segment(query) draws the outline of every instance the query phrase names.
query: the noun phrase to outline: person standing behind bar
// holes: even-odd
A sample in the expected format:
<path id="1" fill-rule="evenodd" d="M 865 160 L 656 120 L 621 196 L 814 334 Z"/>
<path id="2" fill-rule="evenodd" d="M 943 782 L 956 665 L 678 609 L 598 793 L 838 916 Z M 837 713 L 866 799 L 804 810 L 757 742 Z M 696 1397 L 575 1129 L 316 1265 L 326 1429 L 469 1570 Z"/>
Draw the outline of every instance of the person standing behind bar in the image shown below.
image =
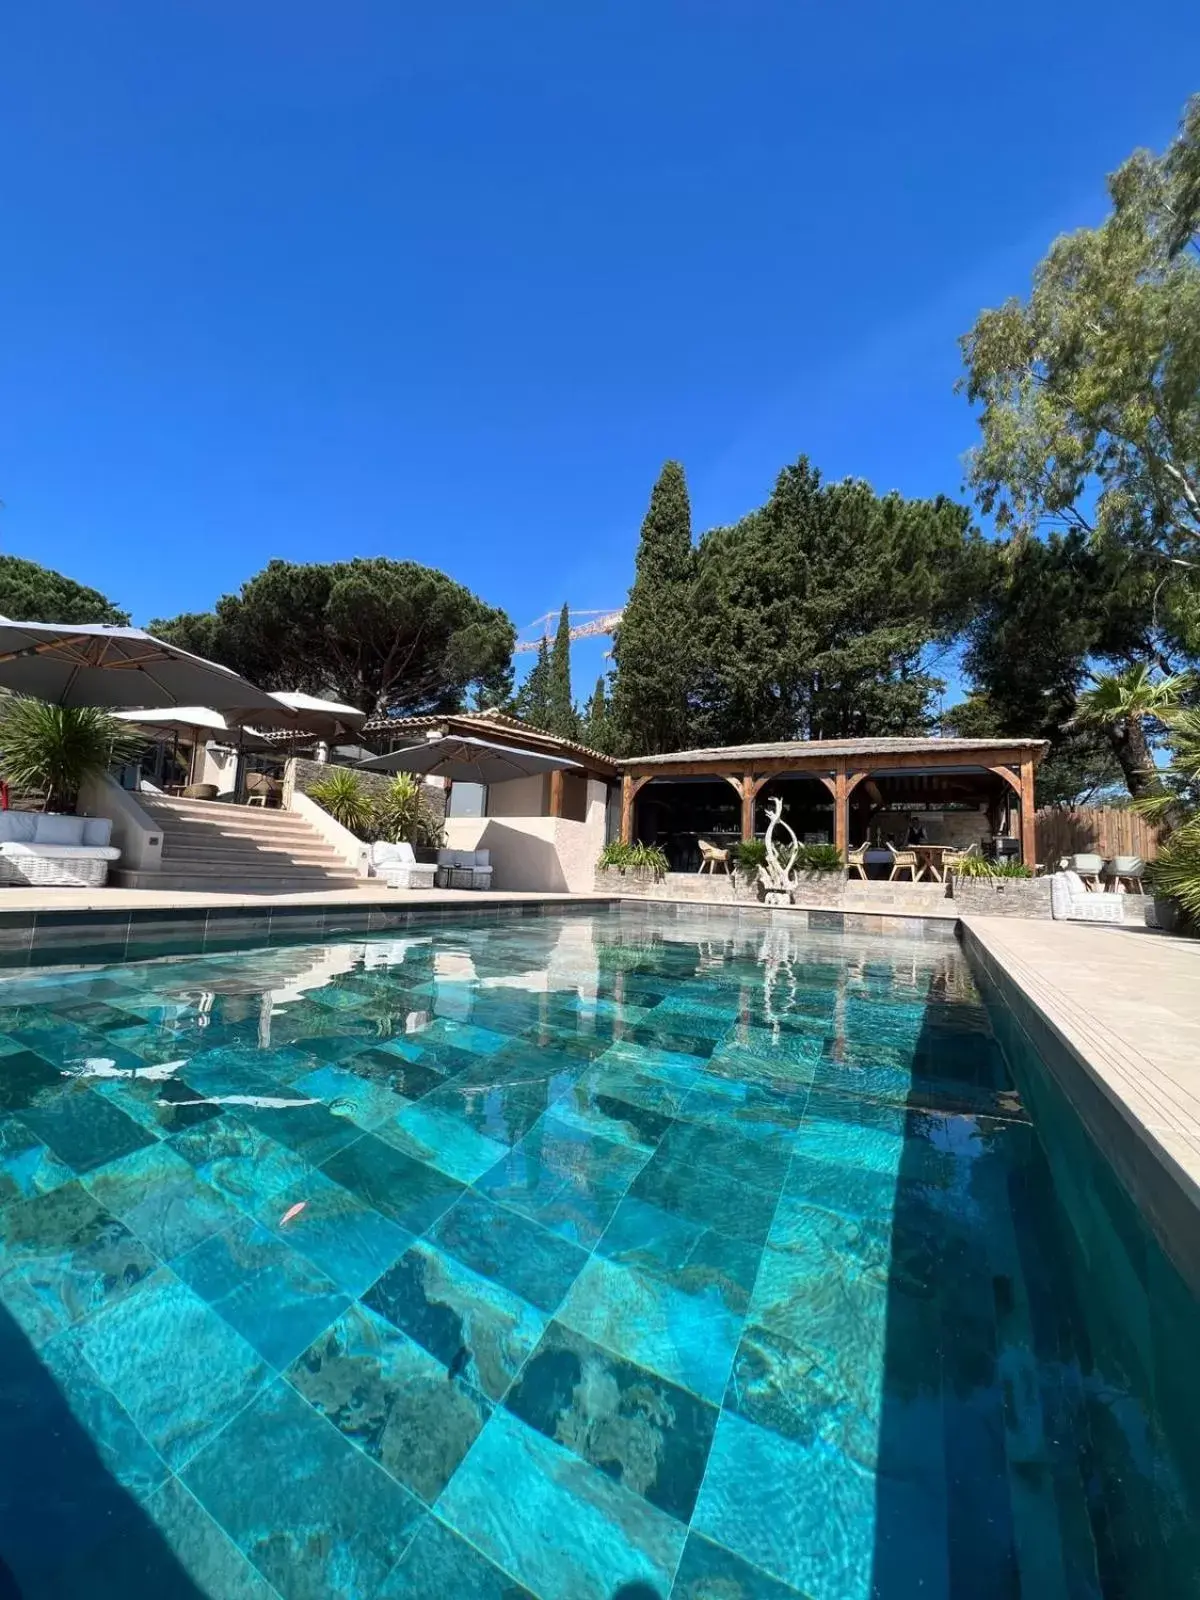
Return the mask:
<path id="1" fill-rule="evenodd" d="M 910 846 L 927 844 L 927 838 L 926 830 L 917 815 L 910 815 L 909 824 L 906 843 Z"/>

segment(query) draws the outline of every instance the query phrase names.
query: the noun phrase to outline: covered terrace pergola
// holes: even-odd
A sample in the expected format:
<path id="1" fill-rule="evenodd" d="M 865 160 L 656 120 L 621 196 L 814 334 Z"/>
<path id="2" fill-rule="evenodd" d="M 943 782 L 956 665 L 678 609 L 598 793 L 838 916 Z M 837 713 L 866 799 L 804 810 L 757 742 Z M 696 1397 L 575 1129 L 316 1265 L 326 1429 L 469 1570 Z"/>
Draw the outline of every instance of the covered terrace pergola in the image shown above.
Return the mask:
<path id="1" fill-rule="evenodd" d="M 1034 769 L 1047 747 L 1044 741 L 1016 739 L 882 738 L 775 743 L 683 751 L 622 761 L 621 838 L 628 843 L 648 835 L 680 852 L 692 836 L 751 839 L 763 831 L 765 802 L 773 792 L 783 795 L 785 814 L 802 838 L 823 836 L 843 850 L 892 833 L 902 845 L 908 812 L 955 820 L 956 842 L 966 843 L 969 831 L 994 835 L 1012 832 L 1012 819 L 1019 818 L 1020 857 L 1031 869 L 1036 863 Z"/>

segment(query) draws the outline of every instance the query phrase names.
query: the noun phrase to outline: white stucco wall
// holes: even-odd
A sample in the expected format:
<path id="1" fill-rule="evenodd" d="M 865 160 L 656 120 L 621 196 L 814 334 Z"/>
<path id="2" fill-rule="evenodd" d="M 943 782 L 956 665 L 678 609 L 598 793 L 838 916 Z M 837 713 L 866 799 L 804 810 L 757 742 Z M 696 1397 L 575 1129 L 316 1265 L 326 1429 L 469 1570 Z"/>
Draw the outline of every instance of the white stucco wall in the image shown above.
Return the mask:
<path id="1" fill-rule="evenodd" d="M 587 818 L 583 823 L 536 815 L 492 815 L 482 818 L 448 818 L 446 824 L 446 846 L 456 849 L 489 849 L 491 856 L 494 889 L 586 893 L 592 891 L 595 862 L 605 843 L 605 784 L 592 780 L 588 784 Z M 535 780 L 524 779 L 491 788 L 490 794 L 512 789 Z"/>

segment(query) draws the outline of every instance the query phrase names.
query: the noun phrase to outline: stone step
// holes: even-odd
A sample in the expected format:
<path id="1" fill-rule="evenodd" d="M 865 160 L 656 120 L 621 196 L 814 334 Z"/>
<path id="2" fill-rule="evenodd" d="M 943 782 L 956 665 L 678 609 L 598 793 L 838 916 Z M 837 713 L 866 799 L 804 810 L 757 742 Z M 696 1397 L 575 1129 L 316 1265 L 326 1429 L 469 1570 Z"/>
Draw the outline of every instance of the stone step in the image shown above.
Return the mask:
<path id="1" fill-rule="evenodd" d="M 350 873 L 305 872 L 301 869 L 284 869 L 274 873 L 228 873 L 217 869 L 212 872 L 142 871 L 127 869 L 118 869 L 109 873 L 109 885 L 120 888 L 141 889 L 178 893 L 277 895 L 355 890 L 361 881 Z"/>
<path id="2" fill-rule="evenodd" d="M 315 838 L 308 838 L 295 844 L 272 841 L 213 839 L 200 841 L 181 840 L 172 834 L 164 834 L 163 857 L 182 862 L 218 860 L 236 862 L 306 861 L 341 869 L 347 866 L 342 857 L 330 847 Z"/>
<path id="3" fill-rule="evenodd" d="M 267 812 L 261 809 L 210 806 L 205 813 L 180 812 L 162 805 L 150 805 L 143 808 L 151 818 L 170 831 L 248 831 L 270 834 L 312 830 L 307 822 L 291 813 Z"/>

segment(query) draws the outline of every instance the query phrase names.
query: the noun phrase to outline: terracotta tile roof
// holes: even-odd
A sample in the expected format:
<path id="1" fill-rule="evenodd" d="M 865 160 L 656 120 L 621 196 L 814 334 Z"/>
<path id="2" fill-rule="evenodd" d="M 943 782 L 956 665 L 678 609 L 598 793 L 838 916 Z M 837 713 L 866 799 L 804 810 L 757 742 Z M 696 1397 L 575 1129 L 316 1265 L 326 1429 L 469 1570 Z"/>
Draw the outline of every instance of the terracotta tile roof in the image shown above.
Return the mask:
<path id="1" fill-rule="evenodd" d="M 532 727 L 518 719 L 501 713 L 488 711 L 421 715 L 396 718 L 381 716 L 369 718 L 362 726 L 364 736 L 422 734 L 431 730 L 444 727 L 453 732 L 469 733 L 494 739 L 497 733 L 509 733 L 530 749 L 557 750 L 575 757 L 583 757 L 594 767 L 607 771 L 615 771 L 616 764 L 613 758 L 593 750 L 581 743 L 563 738 Z"/>
<path id="2" fill-rule="evenodd" d="M 1048 741 L 1032 739 L 975 739 L 914 737 L 775 742 L 688 750 L 624 759 L 618 765 L 625 766 L 669 765 L 674 763 L 706 761 L 733 761 L 822 756 L 832 757 L 866 755 L 877 757 L 893 754 L 979 754 L 990 752 L 1002 755 L 1034 751 L 1040 756 L 1048 747 Z"/>

